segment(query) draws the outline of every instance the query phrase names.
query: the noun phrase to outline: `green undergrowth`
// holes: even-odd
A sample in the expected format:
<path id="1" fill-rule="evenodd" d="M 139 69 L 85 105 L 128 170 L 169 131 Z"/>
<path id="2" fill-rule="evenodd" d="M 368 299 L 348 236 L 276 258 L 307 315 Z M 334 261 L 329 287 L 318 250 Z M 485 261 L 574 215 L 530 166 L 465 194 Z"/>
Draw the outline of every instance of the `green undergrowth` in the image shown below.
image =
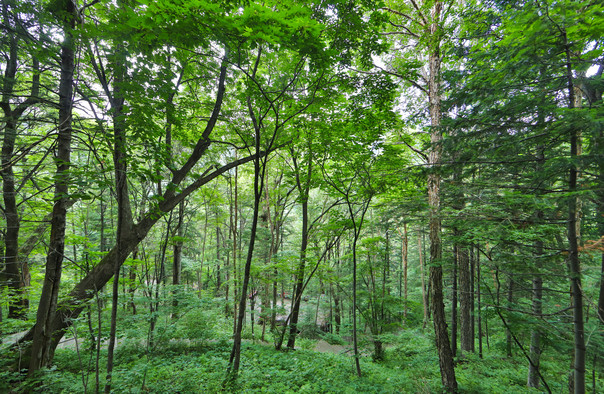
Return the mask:
<path id="1" fill-rule="evenodd" d="M 136 341 L 125 341 L 118 346 L 112 388 L 114 393 L 212 393 L 225 392 L 250 393 L 441 393 L 438 359 L 430 334 L 409 329 L 392 338 L 386 353 L 386 362 L 372 363 L 370 355 L 363 352 L 361 363 L 363 376 L 359 378 L 355 373 L 354 360 L 349 353 L 339 354 L 324 353 L 303 349 L 291 352 L 277 351 L 267 343 L 244 341 L 242 349 L 241 368 L 237 379 L 225 385 L 225 374 L 232 343 L 225 339 L 201 342 L 171 341 L 151 352 Z M 468 355 L 457 363 L 456 371 L 461 393 L 512 393 L 543 392 L 526 388 L 526 363 L 520 355 L 510 358 L 490 356 L 481 359 L 476 355 Z M 61 393 L 95 392 L 95 373 L 81 373 L 94 363 L 94 357 L 82 350 L 79 355 L 74 349 L 58 349 L 53 367 L 37 380 L 37 385 L 21 386 L 18 391 Z M 563 389 L 564 379 L 545 373 L 552 391 L 559 392 Z M 99 380 L 102 387 L 105 382 L 105 374 L 101 372 Z M 101 370 L 105 364 L 105 354 L 101 353 Z M 548 370 L 550 360 L 544 360 L 544 371 Z"/>
<path id="2" fill-rule="evenodd" d="M 319 353 L 309 350 L 297 350 L 293 352 L 276 351 L 273 347 L 265 344 L 244 343 L 242 348 L 241 367 L 237 380 L 223 387 L 231 344 L 225 341 L 205 344 L 201 346 L 170 345 L 162 351 L 150 356 L 135 346 L 122 346 L 117 355 L 117 365 L 114 372 L 113 382 L 114 392 L 125 393 L 151 392 L 158 393 L 176 392 L 183 393 L 251 392 L 282 393 L 294 392 L 307 393 L 384 393 L 419 392 L 432 378 L 419 376 L 416 372 L 392 369 L 386 365 L 373 364 L 368 357 L 362 361 L 363 377 L 355 376 L 353 359 L 346 355 Z M 94 391 L 94 373 L 86 376 L 88 388 L 84 387 L 79 360 L 73 349 L 58 350 L 55 358 L 56 368 L 45 372 L 40 392 L 75 392 Z M 104 374 L 100 380 L 104 384 Z"/>

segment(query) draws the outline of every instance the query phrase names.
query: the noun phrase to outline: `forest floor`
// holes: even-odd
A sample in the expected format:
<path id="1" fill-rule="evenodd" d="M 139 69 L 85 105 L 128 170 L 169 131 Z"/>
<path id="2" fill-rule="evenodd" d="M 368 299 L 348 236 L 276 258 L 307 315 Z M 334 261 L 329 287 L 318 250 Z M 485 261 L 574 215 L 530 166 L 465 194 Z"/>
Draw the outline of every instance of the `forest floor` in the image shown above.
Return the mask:
<path id="1" fill-rule="evenodd" d="M 224 303 L 193 305 L 176 319 L 168 313 L 159 317 L 154 333 L 154 346 L 149 345 L 148 314 L 124 314 L 119 321 L 121 333 L 116 350 L 115 383 L 113 391 L 117 393 L 168 393 L 172 392 L 191 393 L 248 392 L 293 393 L 433 393 L 441 390 L 437 353 L 434 348 L 433 333 L 427 329 L 406 327 L 384 336 L 385 360 L 378 362 L 373 361 L 371 335 L 359 331 L 359 349 L 363 377 L 356 376 L 349 328 L 343 324 L 340 335 L 320 331 L 321 315 L 315 299 L 302 303 L 300 323 L 301 333 L 296 342 L 296 351 L 276 351 L 274 344 L 275 333 L 265 332 L 265 342 L 259 339 L 263 326 L 255 324 L 255 334 L 251 333 L 251 318 L 244 327 L 240 374 L 234 387 L 225 388 L 224 381 L 232 345 L 232 319 L 224 315 Z M 94 392 L 96 381 L 104 382 L 103 369 L 107 355 L 107 338 L 103 337 L 100 351 L 90 350 L 88 325 L 81 323 L 73 327 L 78 337 L 77 342 L 70 332 L 60 343 L 52 367 L 36 382 L 29 381 L 16 370 L 0 370 L 0 392 L 69 393 Z M 541 392 L 526 388 L 526 360 L 519 350 L 511 358 L 505 355 L 506 336 L 492 334 L 483 359 L 473 353 L 458 361 L 456 372 L 462 393 L 514 393 Z M 553 392 L 562 392 L 567 384 L 565 375 L 559 372 L 566 369 L 569 359 L 559 360 L 547 353 L 542 356 L 542 370 Z M 5 353 L 9 346 L 25 334 L 28 325 L 16 322 L 12 329 L 18 333 L 1 336 L 0 353 Z M 288 312 L 289 300 L 280 300 L 280 316 Z M 598 374 L 595 392 L 604 392 L 604 380 Z"/>
<path id="2" fill-rule="evenodd" d="M 356 377 L 349 343 L 332 344 L 329 335 L 322 339 L 299 338 L 299 350 L 294 352 L 276 351 L 272 343 L 250 338 L 243 339 L 241 370 L 235 387 L 226 388 L 222 385 L 232 344 L 229 331 L 199 340 L 157 337 L 159 346 L 153 349 L 143 346 L 146 336 L 124 337 L 119 343 L 116 352 L 115 386 L 113 391 L 117 393 L 138 393 L 142 392 L 163 393 L 175 392 L 190 393 L 248 392 L 293 393 L 432 393 L 441 391 L 437 357 L 430 332 L 408 329 L 393 335 L 386 349 L 386 360 L 378 363 L 372 361 L 369 343 L 365 341 L 361 351 L 362 378 Z M 0 372 L 0 392 L 11 387 L 2 385 L 10 379 L 17 392 L 64 393 L 94 392 L 95 376 L 103 383 L 104 378 L 102 370 L 106 356 L 105 346 L 100 350 L 100 371 L 95 373 L 95 352 L 90 352 L 83 341 L 76 352 L 75 339 L 65 339 L 57 351 L 53 368 L 45 372 L 37 390 L 28 391 L 28 382 L 14 372 Z M 526 362 L 520 353 L 510 359 L 495 353 L 482 359 L 475 355 L 470 355 L 457 365 L 456 372 L 462 393 L 514 393 L 541 392 L 525 388 Z M 566 384 L 563 376 L 559 374 L 558 361 L 544 356 L 542 366 L 553 392 L 562 392 Z M 18 337 L 22 333 L 3 337 L 3 347 Z M 492 338 L 493 350 L 497 349 L 504 338 Z M 601 389 L 604 382 L 599 379 L 597 385 Z"/>
<path id="3" fill-rule="evenodd" d="M 340 354 L 344 354 L 350 351 L 349 350 L 349 349 L 341 345 L 334 344 L 330 344 L 324 340 L 320 339 L 322 340 L 318 340 L 316 345 L 313 350 L 317 352 L 325 353 Z"/>

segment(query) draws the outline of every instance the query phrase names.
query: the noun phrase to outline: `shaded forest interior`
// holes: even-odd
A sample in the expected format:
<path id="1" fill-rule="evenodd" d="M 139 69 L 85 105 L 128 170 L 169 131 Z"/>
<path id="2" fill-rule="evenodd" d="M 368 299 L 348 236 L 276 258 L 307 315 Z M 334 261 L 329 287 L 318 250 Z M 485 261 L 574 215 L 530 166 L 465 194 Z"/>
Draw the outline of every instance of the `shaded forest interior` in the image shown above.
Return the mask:
<path id="1" fill-rule="evenodd" d="M 202 392 L 340 392 L 411 393 L 604 392 L 604 44 L 604 4 L 593 1 L 543 1 L 359 0 L 232 2 L 193 0 L 0 0 L 0 127 L 2 196 L 0 206 L 0 392 Z"/>

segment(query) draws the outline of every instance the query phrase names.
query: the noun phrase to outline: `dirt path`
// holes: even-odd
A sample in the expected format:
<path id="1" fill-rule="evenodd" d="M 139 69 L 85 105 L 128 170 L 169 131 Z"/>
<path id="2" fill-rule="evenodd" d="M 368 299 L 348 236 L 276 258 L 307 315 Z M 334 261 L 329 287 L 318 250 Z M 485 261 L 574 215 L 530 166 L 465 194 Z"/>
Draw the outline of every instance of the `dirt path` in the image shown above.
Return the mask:
<path id="1" fill-rule="evenodd" d="M 343 354 L 348 353 L 350 349 L 340 345 L 333 345 L 323 340 L 319 340 L 316 345 L 314 349 L 315 352 L 326 353 L 339 354 Z"/>

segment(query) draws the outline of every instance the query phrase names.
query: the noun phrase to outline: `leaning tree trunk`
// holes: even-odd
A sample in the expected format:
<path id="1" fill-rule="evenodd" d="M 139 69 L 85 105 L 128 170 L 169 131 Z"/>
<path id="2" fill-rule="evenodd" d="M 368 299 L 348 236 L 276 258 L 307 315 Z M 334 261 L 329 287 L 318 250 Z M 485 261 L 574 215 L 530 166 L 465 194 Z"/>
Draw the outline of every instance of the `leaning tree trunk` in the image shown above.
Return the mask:
<path id="1" fill-rule="evenodd" d="M 208 170 L 202 175 L 186 186 L 177 194 L 174 189 L 165 190 L 158 203 L 150 207 L 139 222 L 125 230 L 122 237 L 118 263 L 122 264 L 126 258 L 140 243 L 163 214 L 170 212 L 174 208 L 185 198 L 193 192 L 222 174 L 238 166 L 253 160 L 257 156 L 265 156 L 266 152 L 259 153 L 235 160 L 215 170 Z M 114 275 L 114 265 L 118 250 L 115 245 L 101 260 L 74 288 L 60 304 L 58 310 L 53 314 L 49 332 L 52 336 L 51 351 L 55 348 L 67 329 L 86 307 L 86 302 L 93 298 L 97 291 L 102 288 Z M 222 65 L 220 75 L 218 93 L 214 110 L 205 131 L 187 162 L 173 174 L 172 182 L 175 186 L 180 184 L 193 166 L 203 155 L 209 146 L 208 141 L 209 136 L 217 120 L 221 105 L 224 92 L 224 82 L 226 78 L 226 65 Z M 22 343 L 33 340 L 34 335 L 34 327 L 18 342 Z M 30 349 L 21 347 L 26 352 Z"/>
<path id="2" fill-rule="evenodd" d="M 32 376 L 42 367 L 50 363 L 53 352 L 52 342 L 53 326 L 53 321 L 57 312 L 58 298 L 65 244 L 66 215 L 67 211 L 70 176 L 70 157 L 72 134 L 73 75 L 75 70 L 73 32 L 77 14 L 76 6 L 71 2 L 67 2 L 64 24 L 64 31 L 65 37 L 61 47 L 61 68 L 59 90 L 59 126 L 56 159 L 55 201 L 51 224 L 51 232 L 46 265 L 46 271 L 36 319 L 28 375 Z"/>

